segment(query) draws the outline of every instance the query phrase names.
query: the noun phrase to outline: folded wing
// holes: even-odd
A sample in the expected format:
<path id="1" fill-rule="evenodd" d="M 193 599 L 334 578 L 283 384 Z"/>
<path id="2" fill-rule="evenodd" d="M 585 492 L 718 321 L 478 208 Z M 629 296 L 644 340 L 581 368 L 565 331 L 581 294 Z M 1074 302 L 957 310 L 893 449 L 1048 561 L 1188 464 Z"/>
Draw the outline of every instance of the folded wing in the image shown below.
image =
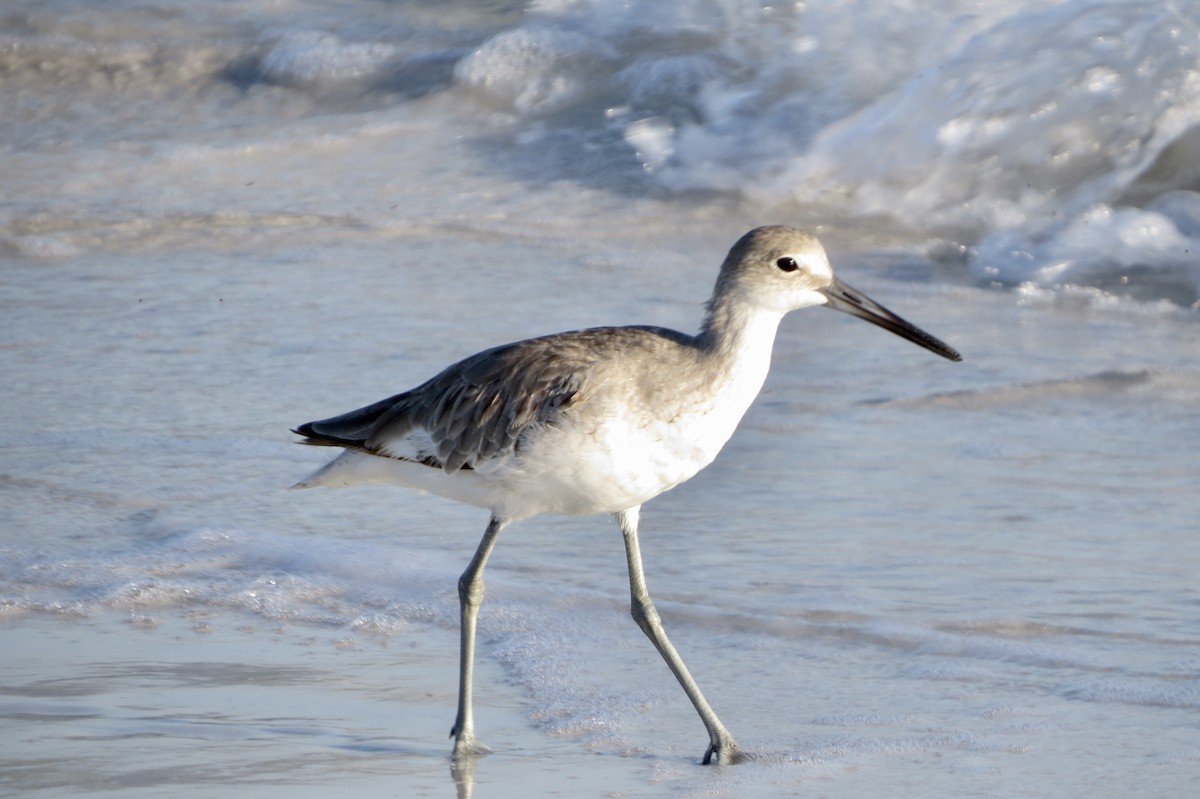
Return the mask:
<path id="1" fill-rule="evenodd" d="M 379 456 L 419 461 L 452 473 L 490 459 L 519 452 L 524 432 L 539 425 L 552 424 L 577 396 L 579 388 L 574 374 L 561 368 L 562 359 L 554 357 L 553 351 L 569 343 L 560 336 L 529 340 L 488 350 L 456 363 L 419 387 L 341 415 L 300 425 L 293 432 L 305 437 L 304 444 L 350 448 Z"/>

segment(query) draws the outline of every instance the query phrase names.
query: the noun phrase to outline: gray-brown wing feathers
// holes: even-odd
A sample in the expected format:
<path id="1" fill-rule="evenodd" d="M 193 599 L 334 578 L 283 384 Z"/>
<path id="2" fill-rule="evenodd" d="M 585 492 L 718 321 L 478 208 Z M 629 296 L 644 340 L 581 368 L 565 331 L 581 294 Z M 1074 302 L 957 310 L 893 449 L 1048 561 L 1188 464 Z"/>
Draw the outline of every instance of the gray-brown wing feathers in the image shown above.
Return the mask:
<path id="1" fill-rule="evenodd" d="M 306 437 L 304 443 L 357 449 L 389 457 L 403 457 L 398 445 L 411 433 L 424 430 L 434 450 L 417 457 L 450 473 L 503 453 L 519 449 L 522 434 L 532 427 L 552 422 L 558 411 L 573 400 L 579 388 L 575 373 L 562 367 L 568 362 L 556 356 L 553 339 L 536 339 L 487 350 L 453 365 L 419 387 L 345 414 L 303 425 L 293 431 Z"/>

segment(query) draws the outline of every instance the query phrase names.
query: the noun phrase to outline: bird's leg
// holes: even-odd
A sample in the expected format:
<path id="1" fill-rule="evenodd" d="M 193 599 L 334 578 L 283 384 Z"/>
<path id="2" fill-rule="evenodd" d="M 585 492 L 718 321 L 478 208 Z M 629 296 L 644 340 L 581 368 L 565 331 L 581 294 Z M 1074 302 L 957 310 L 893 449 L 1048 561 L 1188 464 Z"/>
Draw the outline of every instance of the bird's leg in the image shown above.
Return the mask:
<path id="1" fill-rule="evenodd" d="M 708 731 L 710 742 L 701 762 L 708 765 L 714 758 L 718 764 L 731 764 L 741 759 L 742 753 L 736 742 L 707 702 L 677 651 L 667 637 L 659 615 L 651 599 L 645 581 L 638 537 L 639 505 L 616 514 L 625 540 L 631 593 L 631 612 L 634 620 L 655 646 L 692 702 Z"/>
<path id="2" fill-rule="evenodd" d="M 484 596 L 483 571 L 498 535 L 505 525 L 505 521 L 493 516 L 470 563 L 459 579 L 458 588 L 461 615 L 460 628 L 460 679 L 457 717 L 450 734 L 455 740 L 453 753 L 455 758 L 486 753 L 488 749 L 475 738 L 472 704 L 473 671 L 477 615 Z"/>

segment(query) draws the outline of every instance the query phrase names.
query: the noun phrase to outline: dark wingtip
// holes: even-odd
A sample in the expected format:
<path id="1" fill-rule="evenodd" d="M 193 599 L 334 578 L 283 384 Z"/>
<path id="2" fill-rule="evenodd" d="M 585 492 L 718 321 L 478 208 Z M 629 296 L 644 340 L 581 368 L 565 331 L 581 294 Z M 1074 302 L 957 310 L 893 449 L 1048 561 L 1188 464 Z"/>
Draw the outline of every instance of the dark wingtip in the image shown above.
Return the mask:
<path id="1" fill-rule="evenodd" d="M 290 432 L 296 435 L 304 437 L 304 440 L 298 443 L 307 444 L 318 444 L 320 436 L 313 429 L 311 422 L 290 429 Z"/>
<path id="2" fill-rule="evenodd" d="M 352 441 L 321 433 L 314 428 L 315 422 L 310 422 L 291 429 L 290 432 L 305 438 L 298 443 L 315 446 L 362 448 L 362 441 Z"/>

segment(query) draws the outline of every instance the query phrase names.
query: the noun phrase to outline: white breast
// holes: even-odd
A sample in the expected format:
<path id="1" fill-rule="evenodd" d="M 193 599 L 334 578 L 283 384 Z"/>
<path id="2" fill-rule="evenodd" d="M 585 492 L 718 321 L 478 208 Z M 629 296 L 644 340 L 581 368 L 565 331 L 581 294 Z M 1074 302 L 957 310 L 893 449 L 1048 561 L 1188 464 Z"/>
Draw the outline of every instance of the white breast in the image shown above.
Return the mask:
<path id="1" fill-rule="evenodd" d="M 679 410 L 664 412 L 664 407 L 621 407 L 616 399 L 596 420 L 594 411 L 585 415 L 588 424 L 548 429 L 531 441 L 526 456 L 499 467 L 486 478 L 504 480 L 508 502 L 535 508 L 532 513 L 560 513 L 576 515 L 617 512 L 638 505 L 686 481 L 714 460 L 759 392 L 768 372 L 775 327 L 771 324 L 762 330 L 766 340 L 749 341 L 738 357 L 726 362 L 727 368 L 712 375 L 672 405 Z"/>

